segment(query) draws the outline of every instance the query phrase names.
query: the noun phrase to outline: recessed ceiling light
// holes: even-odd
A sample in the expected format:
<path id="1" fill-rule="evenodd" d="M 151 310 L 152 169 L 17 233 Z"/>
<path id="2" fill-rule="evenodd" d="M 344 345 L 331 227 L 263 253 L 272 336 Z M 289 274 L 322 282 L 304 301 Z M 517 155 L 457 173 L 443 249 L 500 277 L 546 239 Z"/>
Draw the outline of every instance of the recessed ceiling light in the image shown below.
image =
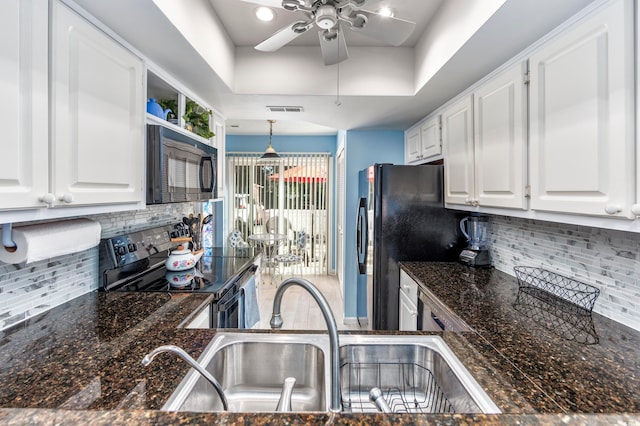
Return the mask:
<path id="1" fill-rule="evenodd" d="M 268 22 L 273 20 L 275 16 L 275 14 L 273 10 L 267 7 L 261 6 L 256 9 L 255 14 L 258 19 L 265 22 Z"/>
<path id="2" fill-rule="evenodd" d="M 393 17 L 394 15 L 394 10 L 388 7 L 380 7 L 382 8 L 378 9 L 377 13 L 383 16 L 389 17 Z"/>

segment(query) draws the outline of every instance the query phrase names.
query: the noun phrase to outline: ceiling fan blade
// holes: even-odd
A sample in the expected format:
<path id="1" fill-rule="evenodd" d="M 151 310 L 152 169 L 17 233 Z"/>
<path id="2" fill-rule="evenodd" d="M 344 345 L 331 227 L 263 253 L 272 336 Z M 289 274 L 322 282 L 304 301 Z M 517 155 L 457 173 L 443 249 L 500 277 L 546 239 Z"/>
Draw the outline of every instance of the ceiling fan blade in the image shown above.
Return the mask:
<path id="1" fill-rule="evenodd" d="M 282 0 L 240 0 L 248 3 L 252 3 L 257 5 L 269 7 L 282 9 Z"/>
<path id="2" fill-rule="evenodd" d="M 403 19 L 386 16 L 370 11 L 360 10 L 356 13 L 361 13 L 367 17 L 367 22 L 363 29 L 357 31 L 367 36 L 387 43 L 394 46 L 399 46 L 407 40 L 414 30 L 416 25 L 415 22 L 408 21 Z"/>
<path id="3" fill-rule="evenodd" d="M 334 65 L 349 58 L 345 38 L 342 29 L 341 29 L 332 33 L 328 30 L 320 31 L 319 34 L 320 43 L 325 65 Z M 326 38 L 325 33 L 333 35 L 333 38 Z"/>
<path id="4" fill-rule="evenodd" d="M 276 51 L 288 43 L 292 41 L 301 35 L 313 26 L 313 24 L 309 24 L 303 31 L 299 26 L 300 22 L 296 22 L 285 27 L 279 30 L 270 37 L 256 46 L 255 49 L 265 52 L 272 52 Z M 298 26 L 298 30 L 294 32 L 294 27 Z"/>

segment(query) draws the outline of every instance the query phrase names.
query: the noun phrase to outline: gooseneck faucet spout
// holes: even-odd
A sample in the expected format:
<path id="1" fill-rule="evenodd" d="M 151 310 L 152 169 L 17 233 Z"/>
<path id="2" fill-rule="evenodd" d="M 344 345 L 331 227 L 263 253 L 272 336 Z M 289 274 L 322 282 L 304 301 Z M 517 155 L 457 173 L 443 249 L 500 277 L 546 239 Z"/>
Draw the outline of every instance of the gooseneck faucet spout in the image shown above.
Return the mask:
<path id="1" fill-rule="evenodd" d="M 166 352 L 170 352 L 175 354 L 182 358 L 185 361 L 199 373 L 212 385 L 222 401 L 224 411 L 228 411 L 228 403 L 221 386 L 217 380 L 205 369 L 196 361 L 182 349 L 180 347 L 172 345 L 166 345 L 158 347 L 150 352 L 143 358 L 142 363 L 144 366 L 148 366 L 159 353 Z"/>
<path id="2" fill-rule="evenodd" d="M 319 306 L 321 310 L 328 328 L 330 347 L 331 390 L 331 400 L 330 411 L 335 412 L 341 412 L 340 388 L 339 353 L 338 331 L 335 318 L 326 299 L 318 289 L 313 284 L 306 280 L 301 278 L 291 278 L 284 281 L 279 285 L 274 298 L 272 316 L 270 322 L 270 326 L 274 329 L 278 329 L 282 327 L 283 321 L 280 313 L 281 309 L 281 301 L 283 296 L 287 289 L 293 286 L 299 286 L 308 291 Z"/>

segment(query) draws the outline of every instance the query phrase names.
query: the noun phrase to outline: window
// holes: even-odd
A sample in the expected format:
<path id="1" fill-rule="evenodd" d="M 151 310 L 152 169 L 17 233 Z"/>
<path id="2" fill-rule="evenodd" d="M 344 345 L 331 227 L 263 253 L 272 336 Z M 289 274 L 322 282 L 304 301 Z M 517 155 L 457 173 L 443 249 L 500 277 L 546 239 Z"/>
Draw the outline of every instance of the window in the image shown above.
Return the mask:
<path id="1" fill-rule="evenodd" d="M 287 235 L 287 241 L 278 249 L 282 252 L 286 252 L 294 246 L 298 233 L 303 231 L 309 236 L 305 255 L 304 274 L 326 274 L 328 269 L 328 232 L 330 217 L 329 213 L 330 159 L 329 154 L 281 154 L 280 160 L 266 164 L 258 161 L 260 154 L 243 154 L 227 153 L 229 189 L 232 193 L 228 197 L 235 201 L 229 205 L 230 230 L 237 229 L 241 231 L 246 241 L 251 234 L 270 232 Z"/>

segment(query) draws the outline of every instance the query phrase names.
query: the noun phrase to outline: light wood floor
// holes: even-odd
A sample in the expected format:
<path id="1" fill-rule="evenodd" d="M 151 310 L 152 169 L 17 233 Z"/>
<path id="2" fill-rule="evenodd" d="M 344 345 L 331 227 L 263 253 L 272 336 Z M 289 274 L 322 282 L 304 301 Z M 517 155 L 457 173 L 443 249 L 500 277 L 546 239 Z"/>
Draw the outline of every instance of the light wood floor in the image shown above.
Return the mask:
<path id="1" fill-rule="evenodd" d="M 301 287 L 295 286 L 288 289 L 282 298 L 281 313 L 284 323 L 282 329 L 309 330 L 327 330 L 327 325 L 317 304 L 308 292 Z M 339 283 L 336 276 L 324 275 L 304 275 L 303 277 L 316 286 L 327 300 L 334 315 L 339 330 L 356 330 L 363 329 L 357 323 L 348 325 L 344 324 L 344 305 Z M 270 329 L 269 323 L 271 316 L 273 301 L 280 278 L 271 280 L 268 274 L 263 273 L 261 279 L 258 290 L 258 300 L 260 308 L 260 323 L 253 328 Z"/>

